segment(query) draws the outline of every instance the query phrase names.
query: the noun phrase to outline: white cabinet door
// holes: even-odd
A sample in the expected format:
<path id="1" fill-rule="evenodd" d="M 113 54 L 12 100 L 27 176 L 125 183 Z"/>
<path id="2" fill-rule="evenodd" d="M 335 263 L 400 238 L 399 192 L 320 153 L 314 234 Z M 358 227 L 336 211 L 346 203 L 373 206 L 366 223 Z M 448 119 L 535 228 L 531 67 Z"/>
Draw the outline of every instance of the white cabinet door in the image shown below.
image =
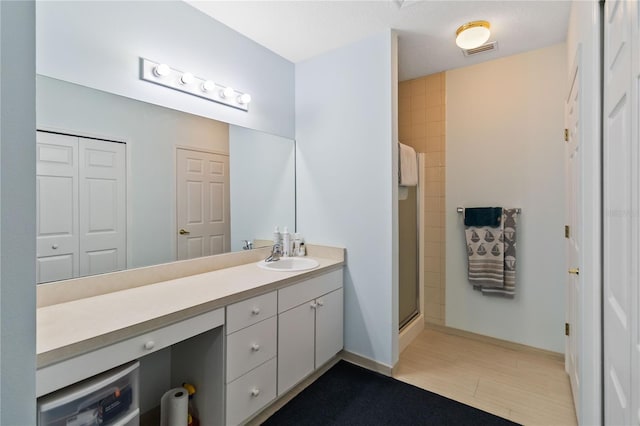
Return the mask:
<path id="1" fill-rule="evenodd" d="M 80 264 L 80 276 L 91 275 L 126 269 L 126 161 L 125 144 L 79 138 L 79 194 Z"/>
<path id="2" fill-rule="evenodd" d="M 341 288 L 316 299 L 317 308 L 316 311 L 316 323 L 315 362 L 315 368 L 319 368 L 328 361 L 343 348 L 343 289 Z"/>
<path id="3" fill-rule="evenodd" d="M 298 306 L 280 314 L 278 319 L 279 323 L 278 332 L 278 395 L 282 395 L 301 380 L 314 371 L 314 343 L 315 309 L 316 303 L 312 301 Z"/>
<path id="4" fill-rule="evenodd" d="M 79 268 L 78 254 L 79 250 L 78 237 L 78 162 L 77 137 L 47 133 L 37 132 L 37 156 L 36 160 L 37 174 L 36 202 L 37 216 L 37 244 L 36 277 L 37 283 L 68 279 L 78 276 Z"/>

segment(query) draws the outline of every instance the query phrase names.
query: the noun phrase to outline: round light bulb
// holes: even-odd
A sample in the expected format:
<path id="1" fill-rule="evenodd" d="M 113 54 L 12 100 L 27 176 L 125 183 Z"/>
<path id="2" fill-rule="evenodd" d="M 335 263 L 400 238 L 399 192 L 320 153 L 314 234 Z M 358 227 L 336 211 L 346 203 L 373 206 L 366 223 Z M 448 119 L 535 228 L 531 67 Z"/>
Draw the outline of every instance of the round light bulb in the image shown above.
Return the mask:
<path id="1" fill-rule="evenodd" d="M 165 76 L 169 74 L 171 70 L 169 66 L 168 65 L 163 63 L 158 65 L 154 68 L 154 73 L 156 76 L 161 77 Z"/>
<path id="2" fill-rule="evenodd" d="M 486 21 L 475 21 L 466 24 L 458 28 L 456 32 L 456 44 L 463 49 L 472 49 L 480 46 L 487 42 L 490 36 L 490 24 Z"/>
<path id="3" fill-rule="evenodd" d="M 181 77 L 181 80 L 180 80 L 183 85 L 187 85 L 192 83 L 194 80 L 194 76 L 193 74 L 189 72 L 185 72 Z"/>
<path id="4" fill-rule="evenodd" d="M 223 98 L 228 98 L 226 99 L 232 98 L 235 92 L 235 90 L 231 87 L 227 87 L 220 92 L 220 96 Z"/>
<path id="5" fill-rule="evenodd" d="M 251 97 L 249 94 L 245 93 L 239 96 L 238 96 L 237 100 L 239 104 L 249 104 L 251 101 Z"/>
<path id="6" fill-rule="evenodd" d="M 202 90 L 205 92 L 209 92 L 214 90 L 215 88 L 215 84 L 214 82 L 210 80 L 206 80 L 202 85 Z"/>

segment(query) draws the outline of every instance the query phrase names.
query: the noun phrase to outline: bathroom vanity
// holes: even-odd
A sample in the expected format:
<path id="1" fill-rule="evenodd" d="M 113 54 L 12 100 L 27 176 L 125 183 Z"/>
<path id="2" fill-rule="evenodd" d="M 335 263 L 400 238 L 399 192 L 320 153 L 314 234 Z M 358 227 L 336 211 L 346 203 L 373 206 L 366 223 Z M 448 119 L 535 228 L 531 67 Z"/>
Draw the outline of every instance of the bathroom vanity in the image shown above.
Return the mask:
<path id="1" fill-rule="evenodd" d="M 38 286 L 37 335 L 38 368 L 36 375 L 37 397 L 43 396 L 108 370 L 170 347 L 171 353 L 171 384 L 178 387 L 184 380 L 196 384 L 202 425 L 240 424 L 251 418 L 335 356 L 343 348 L 343 279 L 344 249 L 309 246 L 309 255 L 320 263 L 315 269 L 289 272 L 265 270 L 255 263 L 267 256 L 269 248 L 191 260 Z"/>

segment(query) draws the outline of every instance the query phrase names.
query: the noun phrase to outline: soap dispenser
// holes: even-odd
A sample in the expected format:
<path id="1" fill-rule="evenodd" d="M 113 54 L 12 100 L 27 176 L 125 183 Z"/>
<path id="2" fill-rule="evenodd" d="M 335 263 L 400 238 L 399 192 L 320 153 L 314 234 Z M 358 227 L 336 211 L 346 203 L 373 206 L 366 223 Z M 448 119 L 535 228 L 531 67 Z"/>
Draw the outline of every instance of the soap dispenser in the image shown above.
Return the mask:
<path id="1" fill-rule="evenodd" d="M 282 236 L 283 243 L 283 247 L 282 251 L 284 257 L 289 257 L 291 254 L 291 237 L 287 227 L 285 225 L 284 230 Z"/>

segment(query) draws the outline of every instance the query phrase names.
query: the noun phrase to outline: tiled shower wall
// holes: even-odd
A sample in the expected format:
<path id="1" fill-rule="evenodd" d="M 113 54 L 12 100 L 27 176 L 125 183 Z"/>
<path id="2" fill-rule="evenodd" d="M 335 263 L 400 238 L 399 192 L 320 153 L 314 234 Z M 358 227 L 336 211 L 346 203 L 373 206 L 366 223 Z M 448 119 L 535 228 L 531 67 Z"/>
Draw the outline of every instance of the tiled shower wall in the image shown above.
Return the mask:
<path id="1" fill-rule="evenodd" d="M 424 278 L 425 318 L 427 322 L 443 325 L 445 324 L 445 217 L 444 213 L 445 199 L 445 125 L 446 119 L 445 72 L 410 80 L 399 82 L 399 134 L 400 142 L 412 146 L 417 152 L 426 153 L 426 183 L 423 189 L 425 199 L 423 228 L 425 237 L 424 246 Z"/>

